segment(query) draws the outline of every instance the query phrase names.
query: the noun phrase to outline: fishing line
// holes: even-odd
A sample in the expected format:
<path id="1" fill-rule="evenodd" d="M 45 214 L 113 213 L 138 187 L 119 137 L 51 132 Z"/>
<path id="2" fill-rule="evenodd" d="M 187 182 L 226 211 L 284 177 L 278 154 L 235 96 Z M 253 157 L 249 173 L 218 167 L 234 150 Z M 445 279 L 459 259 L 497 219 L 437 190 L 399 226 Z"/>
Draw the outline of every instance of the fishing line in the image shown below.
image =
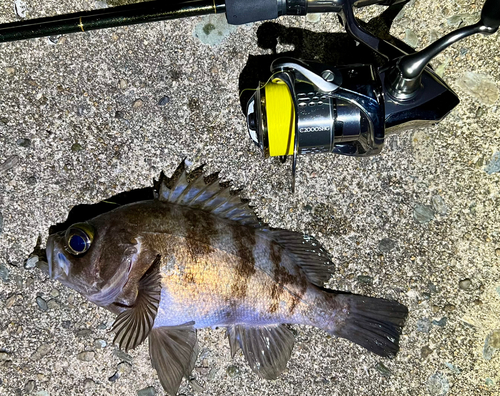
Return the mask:
<path id="1" fill-rule="evenodd" d="M 281 79 L 276 79 L 265 85 L 266 114 L 269 144 L 269 156 L 276 156 L 293 155 L 293 143 L 295 135 L 295 111 L 290 91 L 287 85 Z"/>
<path id="2" fill-rule="evenodd" d="M 279 78 L 274 78 L 278 73 L 274 73 L 266 82 L 255 89 L 250 88 L 246 88 L 240 92 L 240 99 L 243 92 L 250 91 L 264 90 L 265 105 L 264 108 L 268 140 L 269 155 L 283 157 L 287 155 L 293 155 L 293 144 L 295 136 L 295 110 L 291 93 L 287 84 Z M 300 82 L 312 85 L 309 81 L 296 80 Z"/>
<path id="3" fill-rule="evenodd" d="M 255 88 L 246 88 L 241 91 L 239 96 L 240 98 L 240 100 L 244 92 L 250 91 L 254 92 L 259 90 L 263 88 L 269 83 L 273 80 L 274 76 L 279 73 L 273 73 L 264 84 L 260 83 L 259 82 L 259 87 Z"/>
<path id="4" fill-rule="evenodd" d="M 264 87 L 265 92 L 267 128 L 269 145 L 269 156 L 282 156 L 293 155 L 294 149 L 293 143 L 295 138 L 295 109 L 292 94 L 289 87 L 284 81 L 279 78 L 273 78 L 274 74 Z M 314 86 L 309 81 L 305 81 L 297 78 L 295 82 L 308 84 Z"/>

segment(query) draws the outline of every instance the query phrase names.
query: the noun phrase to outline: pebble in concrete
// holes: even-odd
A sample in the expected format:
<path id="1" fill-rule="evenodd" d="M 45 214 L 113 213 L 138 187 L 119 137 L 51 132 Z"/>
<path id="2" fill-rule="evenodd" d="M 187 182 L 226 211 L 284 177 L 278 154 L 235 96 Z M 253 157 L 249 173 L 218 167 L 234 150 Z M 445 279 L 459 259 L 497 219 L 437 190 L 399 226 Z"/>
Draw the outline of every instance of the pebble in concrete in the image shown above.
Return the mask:
<path id="1" fill-rule="evenodd" d="M 379 250 L 383 253 L 387 253 L 391 251 L 396 248 L 397 244 L 397 242 L 389 238 L 385 238 L 380 241 L 378 246 Z"/>
<path id="2" fill-rule="evenodd" d="M 485 168 L 486 173 L 491 174 L 489 175 L 500 172 L 500 152 L 496 152 L 493 156 L 490 161 Z"/>
<path id="3" fill-rule="evenodd" d="M 457 81 L 458 86 L 468 93 L 470 96 L 487 105 L 492 105 L 499 99 L 499 90 L 494 80 L 488 75 L 471 72 L 465 72 Z"/>
<path id="4" fill-rule="evenodd" d="M 1 263 L 0 264 L 0 279 L 2 279 L 2 281 L 6 283 L 9 282 L 10 273 L 9 269 L 5 264 Z"/>
<path id="5" fill-rule="evenodd" d="M 500 349 L 500 330 L 495 330 L 491 332 L 490 332 L 486 338 L 485 341 L 483 349 L 483 358 L 486 360 L 491 360 L 497 349 Z"/>
<path id="6" fill-rule="evenodd" d="M 36 382 L 33 380 L 29 380 L 25 385 L 24 390 L 26 393 L 30 393 L 34 391 L 36 386 Z"/>
<path id="7" fill-rule="evenodd" d="M 150 387 L 145 388 L 137 391 L 137 396 L 154 396 L 156 395 L 156 391 L 154 387 L 150 386 Z"/>
<path id="8" fill-rule="evenodd" d="M 93 351 L 83 351 L 85 352 L 81 352 L 77 355 L 77 359 L 81 361 L 89 362 L 93 360 L 95 356 L 95 352 Z"/>
<path id="9" fill-rule="evenodd" d="M 427 383 L 427 388 L 429 392 L 432 396 L 446 396 L 450 389 L 450 386 L 447 378 L 443 373 L 437 372 L 429 377 Z"/>
<path id="10" fill-rule="evenodd" d="M 427 205 L 419 204 L 417 204 L 414 210 L 414 218 L 416 222 L 420 224 L 424 224 L 428 223 L 434 219 L 434 212 L 431 206 Z"/>
<path id="11" fill-rule="evenodd" d="M 19 156 L 15 155 L 8 157 L 3 163 L 0 164 L 0 174 L 1 174 L 8 171 L 9 170 L 16 167 L 19 163 Z"/>
<path id="12" fill-rule="evenodd" d="M 471 280 L 467 278 L 468 279 L 464 279 L 459 282 L 459 288 L 463 290 L 469 290 L 471 288 L 472 282 Z"/>
<path id="13" fill-rule="evenodd" d="M 48 306 L 47 302 L 41 297 L 40 296 L 36 297 L 36 302 L 40 310 L 45 312 L 46 311 L 48 310 Z"/>
<path id="14" fill-rule="evenodd" d="M 39 360 L 43 357 L 49 353 L 52 348 L 51 344 L 42 344 L 36 351 L 36 352 L 32 354 L 31 359 L 35 361 Z"/>
<path id="15" fill-rule="evenodd" d="M 202 18 L 201 22 L 196 26 L 194 30 L 193 35 L 197 38 L 204 44 L 211 46 L 220 45 L 226 37 L 236 30 L 236 26 L 232 25 L 229 25 L 225 16 L 226 15 L 220 14 L 222 15 L 212 15 Z"/>
<path id="16" fill-rule="evenodd" d="M 442 216 L 446 216 L 448 214 L 449 210 L 444 200 L 441 196 L 437 195 L 436 195 L 432 197 L 431 202 L 432 207 L 435 213 Z"/>

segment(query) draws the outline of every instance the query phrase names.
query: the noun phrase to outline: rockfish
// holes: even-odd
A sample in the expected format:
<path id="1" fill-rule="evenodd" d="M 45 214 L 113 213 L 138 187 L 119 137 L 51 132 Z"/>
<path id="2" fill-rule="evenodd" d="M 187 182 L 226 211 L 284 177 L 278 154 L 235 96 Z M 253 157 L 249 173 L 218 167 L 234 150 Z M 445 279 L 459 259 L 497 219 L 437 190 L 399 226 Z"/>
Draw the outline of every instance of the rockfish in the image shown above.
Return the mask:
<path id="1" fill-rule="evenodd" d="M 314 325 L 330 334 L 348 339 L 381 356 L 392 357 L 397 353 L 400 333 L 408 312 L 406 307 L 394 301 L 355 295 L 324 289 L 323 285 L 331 276 L 333 265 L 328 254 L 314 238 L 300 233 L 270 227 L 260 221 L 249 205 L 218 180 L 216 175 L 205 177 L 201 167 L 188 174 L 183 162 L 170 179 L 162 174 L 156 186 L 154 199 L 120 206 L 83 223 L 74 224 L 65 231 L 48 236 L 47 249 L 49 276 L 80 293 L 90 301 L 117 314 L 112 330 L 116 333 L 115 340 L 123 350 L 133 349 L 148 338 L 151 361 L 166 392 L 175 396 L 184 375 L 189 377 L 198 354 L 196 329 L 210 327 L 226 327 L 233 357 L 240 348 L 254 372 L 264 379 L 275 379 L 285 369 L 293 348 L 294 338 L 288 324 Z"/>

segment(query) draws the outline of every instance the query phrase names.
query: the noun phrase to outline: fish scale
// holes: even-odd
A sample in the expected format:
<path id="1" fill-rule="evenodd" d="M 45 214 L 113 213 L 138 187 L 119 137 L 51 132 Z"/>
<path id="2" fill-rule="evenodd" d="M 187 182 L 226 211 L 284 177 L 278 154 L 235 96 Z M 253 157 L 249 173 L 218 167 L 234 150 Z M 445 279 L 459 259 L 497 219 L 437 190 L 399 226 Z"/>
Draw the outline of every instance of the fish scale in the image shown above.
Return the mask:
<path id="1" fill-rule="evenodd" d="M 307 300 L 304 296 L 307 279 L 287 257 L 280 258 L 277 262 L 269 259 L 271 241 L 259 235 L 255 236 L 255 244 L 247 246 L 253 259 L 242 265 L 240 252 L 244 249 L 235 240 L 230 227 L 226 227 L 227 233 L 220 232 L 221 242 L 216 244 L 220 247 L 209 249 L 200 248 L 197 250 L 206 252 L 193 260 L 191 254 L 192 247 L 186 247 L 182 237 L 165 237 L 162 241 L 165 259 L 170 264 L 161 268 L 162 278 L 162 291 L 159 309 L 155 322 L 155 327 L 179 325 L 194 320 L 197 328 L 222 326 L 246 323 L 260 325 L 271 323 L 295 323 L 304 322 L 301 315 L 294 315 L 294 308 L 299 300 L 307 311 Z M 220 309 L 227 306 L 224 317 L 220 319 Z M 286 268 L 285 263 L 296 272 L 291 274 Z M 225 249 L 219 249 L 222 244 Z"/>
<path id="2" fill-rule="evenodd" d="M 200 167 L 188 175 L 182 162 L 171 179 L 162 175 L 156 186 L 155 199 L 127 204 L 88 220 L 71 226 L 64 232 L 51 235 L 46 243 L 50 276 L 79 292 L 91 301 L 117 314 L 112 330 L 116 333 L 115 341 L 124 350 L 133 349 L 148 339 L 152 364 L 164 389 L 171 395 L 176 394 L 183 378 L 191 375 L 199 350 L 195 330 L 208 327 L 226 327 L 232 356 L 240 349 L 254 372 L 264 379 L 275 379 L 284 371 L 292 352 L 294 337 L 288 325 L 299 324 L 315 326 L 331 334 L 348 339 L 381 356 L 393 357 L 399 349 L 399 337 L 408 312 L 405 306 L 393 301 L 338 292 L 322 288 L 334 271 L 328 253 L 313 237 L 290 231 L 271 228 L 259 220 L 250 206 L 225 185 L 220 185 L 217 176 L 204 176 Z"/>

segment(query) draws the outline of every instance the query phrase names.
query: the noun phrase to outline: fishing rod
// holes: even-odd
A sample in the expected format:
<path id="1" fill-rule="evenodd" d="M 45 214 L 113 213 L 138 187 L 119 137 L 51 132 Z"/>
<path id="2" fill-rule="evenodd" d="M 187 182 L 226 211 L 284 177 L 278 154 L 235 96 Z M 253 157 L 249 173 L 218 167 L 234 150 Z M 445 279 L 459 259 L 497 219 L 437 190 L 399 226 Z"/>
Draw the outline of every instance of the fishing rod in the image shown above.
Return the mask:
<path id="1" fill-rule="evenodd" d="M 292 170 L 292 190 L 294 190 L 298 154 L 329 152 L 343 155 L 364 157 L 378 154 L 383 149 L 386 134 L 418 127 L 431 126 L 441 121 L 459 102 L 458 95 L 429 67 L 429 62 L 452 44 L 474 34 L 490 35 L 496 32 L 500 25 L 500 0 L 486 0 L 482 9 L 480 20 L 473 25 L 462 27 L 442 37 L 421 51 L 409 54 L 402 47 L 379 38 L 367 31 L 354 16 L 354 9 L 375 4 L 393 7 L 403 7 L 409 0 L 159 0 L 98 10 L 16 22 L 0 25 L 0 42 L 71 33 L 208 14 L 225 14 L 229 23 L 235 25 L 276 18 L 282 15 L 300 15 L 329 12 L 337 13 L 347 32 L 383 60 L 382 64 L 329 65 L 290 58 L 279 58 L 272 62 L 269 81 L 260 83 L 247 105 L 247 126 L 251 138 L 263 152 L 264 156 L 293 157 Z"/>
<path id="2" fill-rule="evenodd" d="M 228 23 L 236 25 L 277 18 L 282 15 L 305 15 L 309 13 L 340 12 L 344 1 L 332 0 L 192 0 L 156 0 L 102 9 L 28 20 L 4 24 L 0 24 L 0 42 L 6 42 L 41 37 L 80 32 L 122 26 L 211 14 L 226 14 Z M 370 1 L 359 1 L 360 6 L 376 3 L 385 4 L 401 2 L 401 0 Z"/>
<path id="3" fill-rule="evenodd" d="M 114 27 L 190 17 L 200 15 L 225 13 L 226 8 L 223 0 L 157 0 L 90 11 L 80 12 L 49 17 L 26 20 L 3 24 L 0 24 L 0 42 L 5 42 L 88 31 Z"/>

